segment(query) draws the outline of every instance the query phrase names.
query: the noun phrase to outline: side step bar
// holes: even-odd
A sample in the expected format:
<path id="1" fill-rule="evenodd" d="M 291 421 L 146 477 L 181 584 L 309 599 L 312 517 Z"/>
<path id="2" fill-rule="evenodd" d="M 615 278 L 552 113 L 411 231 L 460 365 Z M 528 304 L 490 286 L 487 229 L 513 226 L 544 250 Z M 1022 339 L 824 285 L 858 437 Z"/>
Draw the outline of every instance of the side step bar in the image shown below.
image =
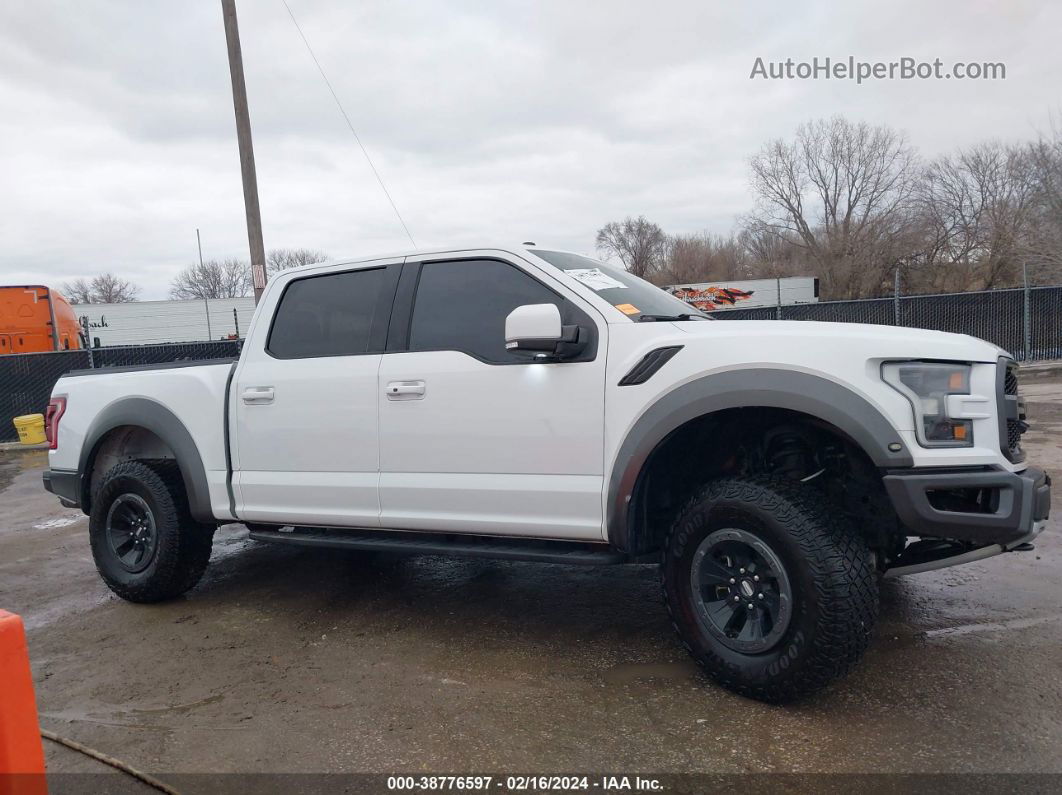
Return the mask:
<path id="1" fill-rule="evenodd" d="M 474 557 L 521 561 L 591 565 L 630 563 L 629 557 L 605 544 L 488 537 L 457 534 L 440 534 L 403 531 L 354 531 L 320 528 L 297 528 L 291 531 L 268 529 L 251 530 L 249 534 L 253 540 L 317 547 L 393 552 L 417 555 L 435 555 L 457 557 Z"/>

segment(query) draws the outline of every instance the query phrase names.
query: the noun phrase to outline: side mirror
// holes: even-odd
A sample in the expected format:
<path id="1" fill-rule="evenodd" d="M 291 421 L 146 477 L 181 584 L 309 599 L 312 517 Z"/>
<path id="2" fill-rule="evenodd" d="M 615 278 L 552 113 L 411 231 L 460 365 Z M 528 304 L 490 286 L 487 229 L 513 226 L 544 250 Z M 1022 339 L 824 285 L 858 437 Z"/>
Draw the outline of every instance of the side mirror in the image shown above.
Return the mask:
<path id="1" fill-rule="evenodd" d="M 587 335 L 579 326 L 562 326 L 560 312 L 555 304 L 531 304 L 517 307 L 506 317 L 505 328 L 506 349 L 538 352 L 537 358 L 558 360 L 576 355 L 585 347 Z"/>
<path id="2" fill-rule="evenodd" d="M 560 313 L 555 304 L 525 304 L 516 308 L 507 316 L 505 324 L 506 349 L 553 352 L 562 335 L 562 326 Z"/>

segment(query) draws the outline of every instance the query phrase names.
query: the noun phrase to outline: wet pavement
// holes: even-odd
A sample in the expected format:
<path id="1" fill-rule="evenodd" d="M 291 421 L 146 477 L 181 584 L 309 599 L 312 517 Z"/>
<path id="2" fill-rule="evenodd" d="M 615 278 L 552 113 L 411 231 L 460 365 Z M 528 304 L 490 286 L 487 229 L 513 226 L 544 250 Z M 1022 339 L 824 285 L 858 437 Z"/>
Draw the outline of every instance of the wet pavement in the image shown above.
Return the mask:
<path id="1" fill-rule="evenodd" d="M 89 550 L 86 519 L 41 490 L 42 451 L 0 451 L 0 607 L 22 614 L 27 626 L 42 725 L 152 772 L 568 772 L 1062 772 L 1062 537 L 1057 516 L 1032 551 L 885 583 L 881 624 L 868 655 L 852 675 L 811 700 L 785 707 L 768 706 L 729 694 L 703 677 L 672 635 L 653 567 L 585 567 L 368 555 L 256 544 L 238 524 L 218 531 L 211 566 L 201 584 L 182 599 L 156 606 L 131 605 L 113 597 L 96 576 Z M 1062 382 L 1044 381 L 1026 387 L 1035 428 L 1026 436 L 1030 462 L 1062 472 Z M 49 744 L 47 761 L 52 772 L 96 770 L 95 763 Z"/>

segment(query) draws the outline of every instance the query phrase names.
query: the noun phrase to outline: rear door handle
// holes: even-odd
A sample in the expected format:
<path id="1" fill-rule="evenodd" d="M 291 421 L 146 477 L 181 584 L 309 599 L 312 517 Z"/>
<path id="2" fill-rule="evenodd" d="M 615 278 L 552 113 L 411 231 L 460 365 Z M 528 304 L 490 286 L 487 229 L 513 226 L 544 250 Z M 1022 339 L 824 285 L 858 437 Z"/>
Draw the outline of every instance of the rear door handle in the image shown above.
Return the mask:
<path id="1" fill-rule="evenodd" d="M 242 399 L 245 404 L 265 404 L 273 402 L 275 394 L 273 387 L 252 387 L 244 390 L 241 395 Z"/>
<path id="2" fill-rule="evenodd" d="M 393 381 L 388 383 L 385 392 L 388 400 L 421 400 L 425 395 L 426 391 L 425 382 L 422 380 L 415 380 L 411 381 Z"/>

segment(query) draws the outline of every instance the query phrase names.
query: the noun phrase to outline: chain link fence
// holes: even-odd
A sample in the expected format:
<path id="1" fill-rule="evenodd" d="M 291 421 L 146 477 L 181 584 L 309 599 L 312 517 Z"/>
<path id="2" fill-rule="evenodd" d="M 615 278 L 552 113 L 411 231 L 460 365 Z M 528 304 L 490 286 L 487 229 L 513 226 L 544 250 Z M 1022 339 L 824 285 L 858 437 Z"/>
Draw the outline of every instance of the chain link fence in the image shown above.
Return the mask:
<path id="1" fill-rule="evenodd" d="M 239 356 L 242 340 L 108 347 L 79 350 L 29 354 L 0 355 L 0 442 L 17 440 L 17 433 L 12 422 L 13 417 L 44 412 L 56 381 L 63 375 L 74 370 L 158 364 L 180 361 L 235 358 Z"/>
<path id="2" fill-rule="evenodd" d="M 711 316 L 721 320 L 804 320 L 876 324 L 928 329 L 966 334 L 992 342 L 1022 361 L 1030 361 L 1062 358 L 1062 286 L 1006 289 L 963 293 L 893 297 L 741 309 L 715 310 Z"/>
<path id="3" fill-rule="evenodd" d="M 896 297 L 715 311 L 712 316 L 721 320 L 805 320 L 877 324 L 931 329 L 967 334 L 990 341 L 1022 360 L 1062 359 L 1062 286 L 1023 288 L 952 294 Z M 243 340 L 103 347 L 86 350 L 0 356 L 0 442 L 18 438 L 10 418 L 24 414 L 43 413 L 55 383 L 65 372 L 78 369 L 158 364 L 178 361 L 234 358 L 239 355 Z"/>
<path id="4" fill-rule="evenodd" d="M 1057 288 L 1034 288 L 1030 290 L 1027 312 L 1028 318 L 1028 328 L 1027 346 L 1029 353 L 1028 360 L 1062 359 L 1062 287 Z"/>

